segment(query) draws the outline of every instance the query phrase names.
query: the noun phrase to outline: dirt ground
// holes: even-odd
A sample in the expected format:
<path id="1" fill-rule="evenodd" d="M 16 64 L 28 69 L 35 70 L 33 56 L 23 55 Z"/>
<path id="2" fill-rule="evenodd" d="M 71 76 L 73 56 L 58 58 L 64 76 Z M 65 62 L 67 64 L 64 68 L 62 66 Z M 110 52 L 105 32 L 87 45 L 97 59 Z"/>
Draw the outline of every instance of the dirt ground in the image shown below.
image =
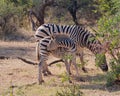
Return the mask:
<path id="1" fill-rule="evenodd" d="M 44 77 L 45 83 L 42 85 L 38 85 L 37 80 L 38 73 L 38 69 L 37 65 L 36 65 L 29 64 L 16 57 L 21 57 L 27 59 L 27 60 L 32 62 L 36 62 L 35 51 L 35 43 L 27 42 L 6 42 L 0 41 L 0 56 L 10 57 L 11 58 L 0 59 L 0 96 L 55 96 L 56 92 L 61 89 L 64 85 L 69 85 L 69 83 L 67 81 L 62 83 L 62 78 L 59 76 L 62 74 L 66 71 L 63 63 L 59 63 L 61 66 L 58 67 L 58 64 L 53 65 L 50 67 L 49 68 L 53 75 Z M 90 53 L 90 51 L 86 50 L 84 58 L 85 56 L 86 64 L 87 62 L 86 68 L 88 68 L 88 73 L 85 73 L 80 70 L 80 76 L 84 81 L 84 82 L 77 79 L 72 78 L 75 83 L 79 85 L 80 85 L 81 91 L 83 92 L 84 96 L 120 96 L 120 87 L 116 85 L 116 86 L 111 87 L 107 88 L 105 84 L 106 84 L 106 78 L 105 74 L 107 73 L 103 73 L 100 69 L 96 68 L 94 60 L 94 55 Z M 48 63 L 57 59 L 51 56 L 50 55 Z M 73 74 L 75 74 L 74 70 L 72 68 Z"/>

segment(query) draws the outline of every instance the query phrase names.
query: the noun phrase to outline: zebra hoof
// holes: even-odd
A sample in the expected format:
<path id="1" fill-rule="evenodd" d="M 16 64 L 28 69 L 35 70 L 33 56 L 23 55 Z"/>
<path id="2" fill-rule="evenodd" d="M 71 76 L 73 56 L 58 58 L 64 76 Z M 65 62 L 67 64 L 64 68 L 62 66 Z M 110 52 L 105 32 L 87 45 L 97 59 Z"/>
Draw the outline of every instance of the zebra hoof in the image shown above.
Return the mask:
<path id="1" fill-rule="evenodd" d="M 72 75 L 71 71 L 69 74 L 70 75 Z"/>
<path id="2" fill-rule="evenodd" d="M 46 72 L 42 74 L 45 76 L 49 76 L 48 75 Z"/>
<path id="3" fill-rule="evenodd" d="M 49 71 L 47 71 L 48 75 L 52 75 L 53 74 Z"/>
<path id="4" fill-rule="evenodd" d="M 71 79 L 70 81 L 69 79 L 69 83 L 72 83 Z"/>
<path id="5" fill-rule="evenodd" d="M 84 82 L 86 81 L 82 78 L 80 78 L 79 81 Z"/>
<path id="6" fill-rule="evenodd" d="M 79 77 L 80 78 L 76 78 L 76 80 L 81 82 L 85 82 L 85 80 L 83 78 Z"/>
<path id="7" fill-rule="evenodd" d="M 45 80 L 40 80 L 42 81 L 39 81 L 39 85 L 40 85 L 45 82 L 43 81 Z"/>
<path id="8" fill-rule="evenodd" d="M 87 69 L 83 67 L 82 69 L 84 73 L 88 73 Z"/>

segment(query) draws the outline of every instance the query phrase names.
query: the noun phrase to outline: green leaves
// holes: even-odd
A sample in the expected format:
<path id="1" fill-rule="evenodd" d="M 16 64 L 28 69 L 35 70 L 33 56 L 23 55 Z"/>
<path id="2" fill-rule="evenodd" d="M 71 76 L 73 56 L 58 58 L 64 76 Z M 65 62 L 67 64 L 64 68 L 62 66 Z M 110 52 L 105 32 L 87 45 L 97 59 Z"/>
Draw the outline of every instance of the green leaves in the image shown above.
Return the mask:
<path id="1" fill-rule="evenodd" d="M 112 86 L 114 82 L 115 78 L 116 80 L 115 74 L 111 71 L 112 72 L 108 72 L 106 76 L 107 80 L 107 84 L 106 82 L 107 87 Z"/>
<path id="2" fill-rule="evenodd" d="M 64 88 L 63 90 L 57 92 L 56 95 L 57 96 L 83 96 L 83 94 L 80 90 L 80 87 L 74 84 L 73 85 L 65 87 Z"/>
<path id="3" fill-rule="evenodd" d="M 96 65 L 97 66 L 99 67 L 101 64 L 104 64 L 104 62 L 106 58 L 105 59 L 105 54 L 97 54 L 95 59 Z"/>
<path id="4" fill-rule="evenodd" d="M 69 54 L 65 54 L 64 57 L 65 60 L 72 60 L 73 56 Z"/>
<path id="5" fill-rule="evenodd" d="M 10 14 L 17 12 L 13 9 L 15 8 L 13 4 L 14 3 L 8 3 L 3 1 L 5 0 L 1 0 L 0 3 L 1 8 L 0 9 L 0 16 L 2 16 L 2 17 L 10 13 L 12 13 Z"/>
<path id="6" fill-rule="evenodd" d="M 62 83 L 66 81 L 69 81 L 70 79 L 70 78 L 66 73 L 65 71 L 64 73 L 60 74 L 61 79 Z"/>
<path id="7" fill-rule="evenodd" d="M 98 10 L 101 14 L 105 16 L 113 14 L 116 12 L 116 8 L 115 7 L 114 8 L 115 4 L 114 0 L 98 0 L 97 2 L 99 6 L 98 5 Z"/>
<path id="8" fill-rule="evenodd" d="M 120 36 L 120 0 L 100 0 L 98 1 L 102 2 L 100 7 L 103 7 L 108 9 L 104 9 L 102 10 L 101 8 L 102 12 L 102 16 L 98 22 L 98 27 L 99 31 L 101 34 L 105 34 L 103 41 L 104 40 L 109 41 L 111 42 L 109 50 L 109 54 L 111 57 L 111 59 L 109 61 L 111 71 L 109 72 L 108 73 L 106 77 L 107 77 L 107 86 L 109 86 L 115 84 L 116 79 L 117 80 L 120 80 L 120 61 L 119 54 L 120 54 L 117 48 L 119 48 L 120 42 L 120 38 L 119 40 Z M 108 4 L 109 6 L 109 7 L 105 5 Z M 99 63 L 98 60 L 97 62 Z M 106 10 L 106 14 L 105 12 Z"/>

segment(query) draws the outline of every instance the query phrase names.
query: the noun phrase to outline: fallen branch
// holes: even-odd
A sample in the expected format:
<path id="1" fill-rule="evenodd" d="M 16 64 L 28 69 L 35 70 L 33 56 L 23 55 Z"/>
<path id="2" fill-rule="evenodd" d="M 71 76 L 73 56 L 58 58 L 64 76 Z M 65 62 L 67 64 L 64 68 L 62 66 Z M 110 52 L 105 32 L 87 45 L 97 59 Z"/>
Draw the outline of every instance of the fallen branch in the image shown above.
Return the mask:
<path id="1" fill-rule="evenodd" d="M 6 56 L 8 57 L 4 56 L 0 56 L 0 59 L 18 59 L 28 64 L 35 65 L 39 65 L 35 62 L 33 62 L 21 57 L 10 57 Z M 61 59 L 59 60 L 57 60 L 52 62 L 47 65 L 50 66 L 56 63 L 61 62 L 65 62 Z"/>
<path id="2" fill-rule="evenodd" d="M 37 65 L 37 63 L 35 62 L 33 62 L 21 57 L 12 57 L 4 56 L 0 56 L 0 59 L 18 59 L 26 63 L 33 65 Z"/>
<path id="3" fill-rule="evenodd" d="M 47 65 L 50 66 L 56 63 L 61 62 L 65 62 L 61 59 L 59 60 L 54 61 Z"/>
<path id="4" fill-rule="evenodd" d="M 10 57 L 0 56 L 0 59 L 10 59 Z"/>
<path id="5" fill-rule="evenodd" d="M 19 57 L 16 58 L 19 59 L 26 63 L 34 65 L 37 65 L 37 63 L 29 61 L 26 59 Z"/>

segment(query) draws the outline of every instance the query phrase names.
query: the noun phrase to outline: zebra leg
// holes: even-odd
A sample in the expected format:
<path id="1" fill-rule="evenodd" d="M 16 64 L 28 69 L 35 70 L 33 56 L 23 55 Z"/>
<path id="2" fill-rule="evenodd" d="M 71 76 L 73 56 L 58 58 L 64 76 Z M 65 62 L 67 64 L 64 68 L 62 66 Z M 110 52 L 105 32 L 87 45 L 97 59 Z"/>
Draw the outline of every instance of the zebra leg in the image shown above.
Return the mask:
<path id="1" fill-rule="evenodd" d="M 43 83 L 44 81 L 42 77 L 42 71 L 43 61 L 40 61 L 38 65 L 38 69 L 39 67 L 38 72 L 39 72 L 38 75 L 38 81 L 39 85 Z"/>
<path id="2" fill-rule="evenodd" d="M 82 65 L 82 69 L 86 74 L 88 72 L 84 66 L 85 64 L 83 57 L 83 51 L 82 51 L 78 54 Z"/>
<path id="3" fill-rule="evenodd" d="M 77 67 L 76 60 L 76 55 L 74 53 L 72 60 L 72 62 L 75 68 L 76 72 L 76 76 L 79 76 L 78 65 Z"/>
<path id="4" fill-rule="evenodd" d="M 69 83 L 73 83 L 72 82 L 70 78 L 70 72 L 71 74 L 70 69 L 70 63 L 69 65 L 67 60 L 65 60 L 65 64 L 68 76 L 69 82 Z"/>
<path id="5" fill-rule="evenodd" d="M 68 67 L 69 65 L 71 68 L 72 60 L 70 60 L 69 63 Z M 71 70 L 69 70 L 69 74 L 72 75 Z"/>
<path id="6" fill-rule="evenodd" d="M 43 75 L 45 76 L 49 75 L 47 73 L 46 64 L 46 62 L 43 66 L 42 71 Z"/>
<path id="7" fill-rule="evenodd" d="M 44 66 L 43 67 L 43 72 L 44 76 L 51 75 L 53 74 L 49 71 L 47 63 L 45 62 Z"/>

